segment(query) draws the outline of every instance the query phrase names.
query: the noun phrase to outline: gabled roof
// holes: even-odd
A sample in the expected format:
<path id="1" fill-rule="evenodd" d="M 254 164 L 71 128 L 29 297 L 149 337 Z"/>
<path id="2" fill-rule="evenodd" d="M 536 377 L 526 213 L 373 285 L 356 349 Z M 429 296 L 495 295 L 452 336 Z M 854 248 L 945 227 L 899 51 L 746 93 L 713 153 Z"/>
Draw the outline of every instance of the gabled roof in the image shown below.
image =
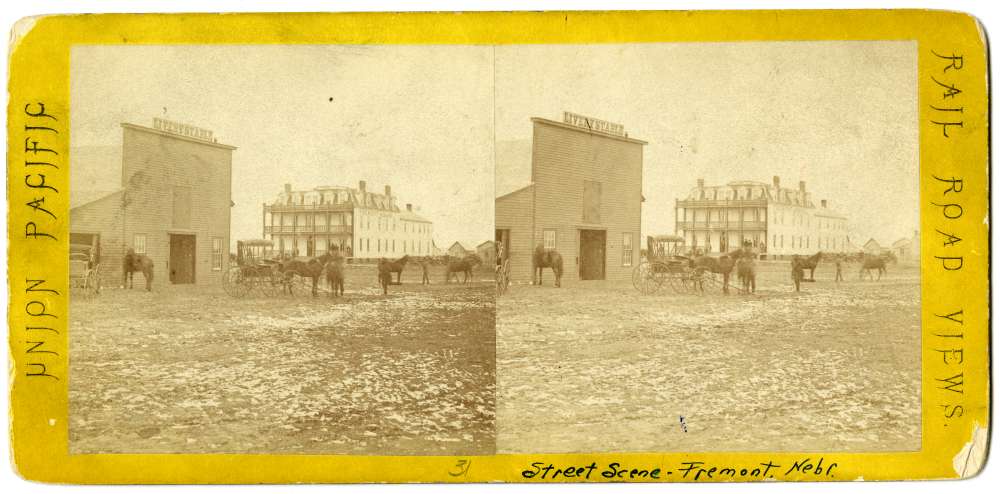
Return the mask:
<path id="1" fill-rule="evenodd" d="M 427 223 L 432 223 L 431 221 L 423 217 L 422 216 L 411 211 L 401 211 L 399 218 L 402 220 Z"/>
<path id="2" fill-rule="evenodd" d="M 881 247 L 879 243 L 873 238 L 869 238 L 869 240 L 865 242 L 864 246 L 862 247 L 867 248 L 870 246 L 878 247 L 879 248 Z"/>
<path id="3" fill-rule="evenodd" d="M 493 248 L 494 246 L 494 242 L 492 241 L 487 240 L 476 246 L 476 250 L 478 250 L 482 247 L 486 246 L 488 248 Z"/>
<path id="4" fill-rule="evenodd" d="M 112 196 L 120 193 L 125 189 L 120 189 L 111 191 L 79 190 L 74 190 L 70 192 L 70 208 L 71 210 Z"/>
<path id="5" fill-rule="evenodd" d="M 535 184 L 531 183 L 514 191 L 513 191 L 497 197 L 495 200 L 501 200 L 515 195 L 521 193 L 529 191 Z"/>
<path id="6" fill-rule="evenodd" d="M 449 251 L 456 246 L 462 250 L 464 251 L 468 251 L 460 242 L 456 241 L 446 250 L 450 250 Z"/>

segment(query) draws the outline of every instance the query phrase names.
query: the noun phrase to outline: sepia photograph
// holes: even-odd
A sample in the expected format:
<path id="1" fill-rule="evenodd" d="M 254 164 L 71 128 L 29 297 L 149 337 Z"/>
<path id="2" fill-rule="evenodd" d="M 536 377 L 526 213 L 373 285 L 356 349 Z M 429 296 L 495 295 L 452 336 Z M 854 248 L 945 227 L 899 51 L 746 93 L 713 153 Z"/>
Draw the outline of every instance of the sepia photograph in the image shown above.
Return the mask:
<path id="1" fill-rule="evenodd" d="M 391 455 L 479 455 L 495 453 L 495 285 L 492 48 L 458 46 L 162 45 L 138 46 L 75 46 L 71 52 L 71 159 L 69 359 L 69 453 L 229 453 Z"/>
<path id="2" fill-rule="evenodd" d="M 496 172 L 498 453 L 543 453 L 690 451 L 917 451 L 921 447 L 920 234 L 916 43 L 907 41 L 835 41 L 654 44 L 512 45 L 496 47 Z"/>

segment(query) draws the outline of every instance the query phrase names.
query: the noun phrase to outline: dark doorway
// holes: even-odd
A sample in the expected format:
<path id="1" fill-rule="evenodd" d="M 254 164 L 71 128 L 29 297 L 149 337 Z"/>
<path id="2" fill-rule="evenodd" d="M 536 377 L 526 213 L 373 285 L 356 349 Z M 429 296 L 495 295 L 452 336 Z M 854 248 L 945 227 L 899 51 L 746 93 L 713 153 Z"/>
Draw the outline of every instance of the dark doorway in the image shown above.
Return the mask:
<path id="1" fill-rule="evenodd" d="M 580 260 L 579 267 L 581 280 L 601 280 L 605 279 L 605 262 L 606 232 L 602 230 L 580 230 Z"/>
<path id="2" fill-rule="evenodd" d="M 170 234 L 169 258 L 170 274 L 169 280 L 173 284 L 193 284 L 195 281 L 195 235 L 188 235 Z"/>

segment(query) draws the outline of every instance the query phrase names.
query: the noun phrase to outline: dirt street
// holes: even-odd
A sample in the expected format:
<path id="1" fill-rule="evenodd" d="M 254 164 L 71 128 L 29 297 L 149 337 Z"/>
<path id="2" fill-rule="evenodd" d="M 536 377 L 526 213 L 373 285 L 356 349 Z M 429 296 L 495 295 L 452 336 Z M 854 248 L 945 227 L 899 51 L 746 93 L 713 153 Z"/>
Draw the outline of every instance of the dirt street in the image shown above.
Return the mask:
<path id="1" fill-rule="evenodd" d="M 431 286 L 419 286 L 420 272 L 408 267 L 403 286 L 394 286 L 385 298 L 376 286 L 375 273 L 361 268 L 349 274 L 346 299 L 332 300 L 300 293 L 294 296 L 233 299 L 220 288 L 169 287 L 152 293 L 109 289 L 92 300 L 72 299 L 70 320 L 70 445 L 72 453 L 243 453 L 406 454 L 488 454 L 494 451 L 495 390 L 494 287 L 489 279 L 469 285 L 443 284 L 444 273 L 436 273 Z"/>
<path id="2" fill-rule="evenodd" d="M 858 281 L 857 266 L 844 266 L 846 282 L 834 283 L 834 265 L 821 263 L 814 283 L 803 283 L 802 293 L 793 293 L 788 262 L 761 263 L 757 295 L 678 295 L 665 290 L 651 296 L 643 296 L 630 286 L 586 282 L 559 289 L 519 285 L 497 301 L 498 319 L 498 451 L 503 452 L 696 451 L 722 450 L 879 451 L 920 449 L 920 297 L 918 268 L 892 265 L 881 281 Z"/>

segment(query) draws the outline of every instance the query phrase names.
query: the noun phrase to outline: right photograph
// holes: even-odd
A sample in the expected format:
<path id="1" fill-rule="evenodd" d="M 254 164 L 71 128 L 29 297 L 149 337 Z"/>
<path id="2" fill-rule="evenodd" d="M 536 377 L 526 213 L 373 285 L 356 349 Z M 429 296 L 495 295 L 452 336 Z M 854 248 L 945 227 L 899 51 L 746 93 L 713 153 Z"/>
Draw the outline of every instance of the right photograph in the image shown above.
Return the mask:
<path id="1" fill-rule="evenodd" d="M 915 451 L 921 448 L 921 332 L 919 156 L 916 42 L 908 41 L 773 42 L 496 46 L 494 58 L 497 284 L 497 453 L 553 453 L 687 451 Z"/>

